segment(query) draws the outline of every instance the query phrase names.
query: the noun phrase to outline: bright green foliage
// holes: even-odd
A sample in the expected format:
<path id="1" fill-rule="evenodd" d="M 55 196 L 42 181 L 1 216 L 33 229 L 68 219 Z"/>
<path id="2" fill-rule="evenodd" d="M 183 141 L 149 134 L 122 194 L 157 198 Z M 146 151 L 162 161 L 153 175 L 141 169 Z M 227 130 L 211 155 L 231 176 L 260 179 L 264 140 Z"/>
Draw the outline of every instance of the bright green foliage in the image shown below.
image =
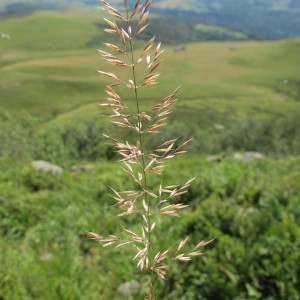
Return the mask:
<path id="1" fill-rule="evenodd" d="M 190 202 L 193 211 L 185 217 L 185 222 L 179 230 L 183 235 L 192 234 L 198 239 L 209 234 L 217 237 L 215 246 L 208 250 L 203 260 L 198 260 L 199 264 L 187 265 L 184 272 L 180 270 L 174 270 L 175 284 L 179 284 L 178 295 L 179 299 L 299 299 L 299 263 L 300 255 L 298 249 L 300 245 L 299 194 L 300 177 L 299 176 L 300 166 L 298 158 L 291 158 L 284 161 L 280 160 L 267 160 L 262 162 L 242 163 L 228 162 L 210 166 L 201 162 L 202 170 L 197 183 L 192 191 L 194 201 Z M 195 163 L 195 159 L 191 159 L 184 162 L 186 166 L 189 161 Z"/>
<path id="2" fill-rule="evenodd" d="M 300 162 L 298 157 L 279 159 L 267 158 L 258 162 L 236 162 L 230 160 L 219 163 L 208 163 L 204 157 L 194 156 L 173 162 L 163 175 L 162 180 L 171 182 L 179 176 L 182 183 L 190 176 L 198 176 L 188 195 L 178 201 L 191 205 L 179 222 L 170 222 L 167 217 L 162 232 L 161 246 L 167 246 L 177 235 L 179 240 L 191 234 L 191 244 L 208 237 L 216 238 L 215 243 L 206 250 L 206 254 L 191 264 L 176 264 L 170 271 L 169 279 L 165 283 L 163 299 L 296 299 L 299 295 L 299 253 L 300 239 L 299 180 Z M 114 162 L 99 161 L 93 164 L 95 168 L 91 173 L 73 173 L 69 171 L 68 162 L 64 163 L 65 173 L 60 177 L 33 171 L 28 163 L 13 162 L 9 159 L 1 158 L 0 196 L 0 247 L 1 251 L 0 294 L 4 299 L 112 299 L 116 295 L 116 288 L 121 283 L 137 277 L 137 271 L 122 250 L 106 251 L 85 237 L 85 231 L 96 228 L 105 234 L 118 233 L 121 220 L 116 224 L 107 186 L 113 185 L 119 189 L 130 189 L 128 181 Z M 131 219 L 131 226 L 135 227 L 135 219 Z M 142 299 L 137 294 L 135 299 Z"/>
<path id="3" fill-rule="evenodd" d="M 0 20 L 1 30 L 11 35 L 11 39 L 0 39 L 0 111 L 17 114 L 25 110 L 32 114 L 49 118 L 59 116 L 60 120 L 71 115 L 75 118 L 79 115 L 99 116 L 104 110 L 94 108 L 104 97 L 104 85 L 108 83 L 97 72 L 100 68 L 109 71 L 99 56 L 96 49 L 102 47 L 104 22 L 101 17 L 102 12 L 90 9 L 38 12 L 24 17 Z M 185 99 L 175 107 L 175 114 L 183 114 L 197 126 L 211 126 L 215 123 L 224 122 L 230 123 L 236 120 L 251 116 L 261 120 L 269 115 L 285 117 L 300 109 L 299 94 L 299 39 L 266 42 L 251 41 L 243 42 L 231 42 L 191 43 L 185 45 L 185 51 L 174 52 L 173 47 L 166 45 L 166 60 L 162 63 L 163 73 L 158 86 L 152 89 L 152 97 L 144 100 L 154 102 L 163 94 L 168 94 L 170 90 L 182 84 L 179 96 Z M 47 40 L 43 37 L 47 31 Z"/>
<path id="4" fill-rule="evenodd" d="M 48 160 L 54 163 L 69 164 L 77 160 L 93 160 L 101 158 L 112 158 L 114 155 L 109 146 L 105 144 L 104 139 L 100 133 L 104 127 L 101 120 L 94 118 L 81 120 L 76 123 L 68 122 L 52 124 L 51 122 L 43 122 L 39 119 L 26 114 L 24 114 L 18 118 L 5 116 L 0 124 L 0 136 L 2 143 L 0 150 L 1 155 L 24 160 L 32 158 Z"/>
<path id="5" fill-rule="evenodd" d="M 69 119 L 50 121 L 46 121 L 25 113 L 17 118 L 6 115 L 0 119 L 0 136 L 1 142 L 0 155 L 25 160 L 32 159 L 44 159 L 56 163 L 69 165 L 79 160 L 96 160 L 100 158 L 112 159 L 117 156 L 100 132 L 106 131 L 106 125 L 101 118 L 95 116 L 78 118 L 73 121 L 73 116 Z M 300 142 L 299 138 L 300 120 L 297 112 L 288 119 L 282 118 L 266 118 L 262 120 L 257 120 L 250 118 L 233 123 L 223 130 L 218 130 L 214 128 L 189 127 L 187 118 L 184 114 L 182 119 L 170 123 L 167 130 L 158 135 L 146 140 L 146 144 L 150 147 L 158 146 L 166 140 L 179 133 L 182 139 L 187 139 L 191 136 L 195 137 L 188 150 L 193 154 L 220 154 L 226 157 L 225 151 L 256 151 L 272 155 L 296 155 L 300 153 Z M 131 141 L 132 137 L 127 133 L 126 140 Z M 118 136 L 119 132 L 113 132 L 112 136 Z"/>

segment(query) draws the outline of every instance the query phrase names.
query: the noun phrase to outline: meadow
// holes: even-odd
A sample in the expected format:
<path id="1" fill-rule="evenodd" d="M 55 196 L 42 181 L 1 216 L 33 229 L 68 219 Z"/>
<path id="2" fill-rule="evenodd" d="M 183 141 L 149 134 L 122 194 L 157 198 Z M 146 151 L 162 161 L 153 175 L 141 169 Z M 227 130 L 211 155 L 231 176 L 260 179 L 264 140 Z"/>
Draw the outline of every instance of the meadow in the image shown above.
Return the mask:
<path id="1" fill-rule="evenodd" d="M 104 141 L 102 132 L 111 132 L 106 109 L 98 105 L 106 97 L 104 89 L 107 81 L 97 73 L 98 69 L 111 71 L 102 61 L 97 51 L 107 39 L 101 29 L 103 10 L 94 8 L 75 9 L 37 12 L 18 18 L 0 19 L 0 30 L 10 35 L 11 39 L 0 39 L 0 253 L 0 299 L 142 299 L 144 278 L 121 250 L 101 249 L 98 244 L 87 239 L 86 232 L 92 230 L 110 234 L 119 231 L 119 223 L 128 222 L 134 227 L 136 220 L 127 221 L 116 219 L 107 187 L 112 185 L 118 189 L 131 189 L 130 185 L 116 163 L 116 155 Z M 153 103 L 181 85 L 178 101 L 170 118 L 168 129 L 159 137 L 148 141 L 149 146 L 158 145 L 174 134 L 183 138 L 194 137 L 188 155 L 172 162 L 157 181 L 171 182 L 175 179 L 185 183 L 190 177 L 197 176 L 189 192 L 179 200 L 190 206 L 178 222 L 166 222 L 161 229 L 165 237 L 159 243 L 167 246 L 176 235 L 179 241 L 188 233 L 192 243 L 202 239 L 216 238 L 215 242 L 205 250 L 206 254 L 191 264 L 173 266 L 167 281 L 162 284 L 162 299 L 300 299 L 300 269 L 299 265 L 300 227 L 299 193 L 300 185 L 300 74 L 300 38 L 291 40 L 187 43 L 184 51 L 175 52 L 172 46 L 166 44 L 161 77 L 157 86 L 152 88 L 151 98 L 144 96 L 143 101 Z M 35 170 L 31 166 L 31 160 L 44 159 L 64 167 L 63 176 L 56 176 Z M 119 284 L 139 278 L 140 289 L 136 294 L 123 298 L 117 291 Z M 255 161 L 236 161 L 233 154 L 237 152 L 260 151 L 265 158 Z M 70 167 L 75 164 L 87 164 L 93 167 L 90 172 L 73 172 Z M 208 161 L 211 154 L 217 157 L 216 161 Z M 145 43 L 140 41 L 137 50 Z"/>
<path id="2" fill-rule="evenodd" d="M 10 34 L 11 40 L 1 40 L 1 67 L 0 71 L 1 81 L 1 94 L 0 107 L 3 112 L 19 113 L 24 109 L 31 114 L 51 118 L 67 113 L 78 113 L 92 103 L 98 103 L 104 96 L 103 87 L 105 83 L 96 71 L 104 64 L 96 50 L 103 48 L 103 32 L 95 24 L 101 22 L 103 12 L 90 9 L 54 12 L 37 12 L 19 19 L 4 19 L 1 23 L 2 31 Z M 160 86 L 153 90 L 153 98 L 158 97 L 173 86 L 182 85 L 181 94 L 184 99 L 179 106 L 199 108 L 199 111 L 216 112 L 216 119 L 223 115 L 229 120 L 253 114 L 259 117 L 268 114 L 289 115 L 298 109 L 299 101 L 299 79 L 298 75 L 299 53 L 299 39 L 268 42 L 232 42 L 222 43 L 218 42 L 187 44 L 184 52 L 174 52 L 172 47 L 166 47 L 166 55 L 167 59 L 164 63 L 163 76 Z M 190 57 L 188 61 L 183 58 Z"/>

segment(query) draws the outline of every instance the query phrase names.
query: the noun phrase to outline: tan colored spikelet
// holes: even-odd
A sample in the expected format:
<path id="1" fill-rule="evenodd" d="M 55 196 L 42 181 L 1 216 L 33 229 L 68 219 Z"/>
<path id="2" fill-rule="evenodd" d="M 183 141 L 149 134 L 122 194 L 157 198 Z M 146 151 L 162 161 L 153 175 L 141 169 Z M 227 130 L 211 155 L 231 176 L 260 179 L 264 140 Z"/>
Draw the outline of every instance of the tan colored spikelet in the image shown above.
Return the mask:
<path id="1" fill-rule="evenodd" d="M 138 7 L 141 1 L 142 0 L 137 0 L 135 4 L 134 10 Z"/>
<path id="2" fill-rule="evenodd" d="M 150 73 L 151 73 L 158 68 L 161 63 L 161 61 L 157 63 L 150 69 Z"/>
<path id="3" fill-rule="evenodd" d="M 130 18 L 133 18 L 138 12 L 141 8 L 141 6 L 137 5 L 139 6 L 136 5 L 134 10 L 133 11 L 130 16 Z M 139 0 L 138 2 L 140 2 Z"/>
<path id="4" fill-rule="evenodd" d="M 96 241 L 101 239 L 101 236 L 97 234 L 92 232 L 88 232 L 87 235 L 90 239 L 96 240 Z"/>
<path id="5" fill-rule="evenodd" d="M 186 141 L 178 147 L 175 149 L 175 152 L 181 149 L 187 145 L 191 142 L 193 138 L 190 138 L 190 139 Z"/>
<path id="6" fill-rule="evenodd" d="M 106 88 L 106 92 L 110 95 L 114 97 L 116 99 L 120 100 L 121 98 L 115 91 L 111 86 L 107 86 Z"/>
<path id="7" fill-rule="evenodd" d="M 176 251 L 176 253 L 180 251 L 184 245 L 185 245 L 189 238 L 189 236 L 187 237 L 182 241 L 180 243 Z"/>
<path id="8" fill-rule="evenodd" d="M 107 77 L 112 78 L 118 80 L 119 80 L 117 76 L 114 74 L 110 72 L 106 72 L 102 71 L 99 70 L 98 72 L 103 75 Z"/>
<path id="9" fill-rule="evenodd" d="M 107 2 L 103 0 L 101 0 L 103 4 L 107 7 L 108 11 L 107 9 L 108 13 L 109 13 L 117 18 L 124 20 L 124 19 L 120 13 Z"/>
<path id="10" fill-rule="evenodd" d="M 147 86 L 145 87 L 158 83 L 155 81 L 160 75 L 160 73 L 156 73 L 158 74 L 151 74 L 145 77 L 145 79 L 143 83 L 142 82 L 142 86 Z"/>
<path id="11" fill-rule="evenodd" d="M 141 57 L 145 55 L 152 47 L 154 43 L 155 37 L 155 36 L 151 38 L 146 45 L 143 50 L 142 54 L 139 56 Z"/>
<path id="12" fill-rule="evenodd" d="M 198 249 L 202 247 L 204 247 L 210 244 L 215 240 L 213 239 L 212 239 L 208 241 L 202 241 L 193 249 Z"/>
<path id="13" fill-rule="evenodd" d="M 121 31 L 124 36 L 128 39 L 130 39 L 130 37 L 129 33 L 127 33 L 122 27 Z"/>
<path id="14" fill-rule="evenodd" d="M 145 5 L 143 9 L 143 13 L 147 11 L 149 8 L 152 2 L 152 0 L 146 0 L 145 3 Z"/>
<path id="15" fill-rule="evenodd" d="M 140 30 L 136 31 L 135 35 L 139 35 L 140 34 L 145 30 L 147 29 L 147 27 L 151 24 L 149 23 L 147 24 L 139 29 Z"/>
<path id="16" fill-rule="evenodd" d="M 117 140 L 105 134 L 103 134 L 104 137 L 114 142 L 117 142 Z"/>
<path id="17" fill-rule="evenodd" d="M 139 34 L 139 30 L 143 27 L 146 27 L 144 26 L 143 26 L 148 17 L 148 14 L 150 13 L 147 12 L 143 14 L 140 19 L 136 29 L 135 35 L 138 35 Z M 147 27 L 149 24 L 149 23 L 145 26 Z"/>
<path id="18" fill-rule="evenodd" d="M 126 44 L 125 35 L 124 31 L 121 31 L 120 38 L 123 45 L 125 45 Z"/>
<path id="19" fill-rule="evenodd" d="M 195 251 L 196 252 L 192 252 L 188 253 L 188 256 L 193 257 L 199 256 L 204 254 L 203 253 Z"/>
<path id="20" fill-rule="evenodd" d="M 104 18 L 104 19 L 112 28 L 119 37 L 120 31 L 120 30 L 116 23 L 111 21 L 108 19 Z"/>
<path id="21" fill-rule="evenodd" d="M 182 261 L 190 261 L 192 258 L 188 256 L 184 253 L 182 254 L 181 254 L 175 257 L 175 260 Z"/>
<path id="22" fill-rule="evenodd" d="M 129 141 L 122 141 L 107 135 L 103 135 L 109 145 L 114 148 L 114 153 L 119 156 L 118 162 L 127 180 L 131 181 L 133 187 L 125 190 L 120 191 L 110 187 L 110 196 L 113 202 L 111 206 L 118 210 L 117 214 L 120 218 L 135 215 L 136 220 L 140 220 L 140 227 L 133 230 L 122 227 L 121 238 L 113 235 L 102 236 L 92 232 L 86 233 L 89 238 L 98 242 L 104 247 L 112 246 L 119 248 L 127 247 L 134 251 L 132 257 L 138 269 L 151 273 L 151 281 L 144 300 L 154 300 L 153 282 L 154 274 L 158 279 L 166 280 L 168 267 L 167 261 L 172 260 L 186 262 L 203 254 L 201 250 L 214 240 L 202 241 L 193 248 L 187 251 L 189 237 L 184 238 L 174 249 L 159 250 L 159 245 L 154 244 L 153 234 L 163 215 L 179 218 L 181 210 L 188 206 L 182 203 L 178 203 L 181 196 L 187 193 L 195 177 L 182 184 L 159 184 L 155 189 L 150 180 L 157 175 L 161 175 L 167 161 L 187 152 L 184 148 L 190 143 L 192 139 L 179 143 L 179 138 L 172 138 L 151 149 L 146 149 L 145 140 L 145 134 L 157 134 L 166 126 L 172 107 L 177 101 L 178 86 L 171 94 L 161 98 L 155 103 L 149 104 L 140 97 L 140 89 L 145 89 L 157 83 L 160 74 L 158 70 L 163 60 L 162 55 L 164 51 L 161 47 L 161 43 L 156 43 L 155 37 L 150 38 L 140 52 L 133 43 L 137 36 L 149 27 L 149 11 L 152 0 L 136 0 L 133 9 L 128 7 L 127 0 L 123 1 L 125 10 L 119 10 L 113 7 L 105 0 L 101 0 L 109 17 L 103 19 L 109 28 L 103 29 L 117 40 L 116 44 L 104 42 L 105 50 L 98 50 L 102 60 L 108 65 L 113 68 L 113 72 L 102 70 L 98 72 L 112 83 L 106 86 L 104 100 L 100 105 L 109 108 L 110 112 L 107 116 L 112 124 L 116 126 L 119 131 L 128 131 L 130 138 L 137 138 Z M 120 88 L 128 89 L 129 93 L 123 93 Z M 129 71 L 128 76 L 124 78 L 125 71 Z M 122 67 L 122 72 L 116 72 Z M 181 253 L 184 248 L 185 253 Z"/>
<path id="23" fill-rule="evenodd" d="M 152 294 L 153 292 L 153 288 L 151 283 L 144 298 L 144 300 L 153 300 Z"/>
<path id="24" fill-rule="evenodd" d="M 124 123 L 122 122 L 121 122 L 114 121 L 110 122 L 120 127 L 125 128 L 132 128 L 132 126 Z"/>
<path id="25" fill-rule="evenodd" d="M 117 46 L 110 43 L 105 43 L 106 46 L 118 52 L 125 54 L 125 51 L 121 49 Z"/>

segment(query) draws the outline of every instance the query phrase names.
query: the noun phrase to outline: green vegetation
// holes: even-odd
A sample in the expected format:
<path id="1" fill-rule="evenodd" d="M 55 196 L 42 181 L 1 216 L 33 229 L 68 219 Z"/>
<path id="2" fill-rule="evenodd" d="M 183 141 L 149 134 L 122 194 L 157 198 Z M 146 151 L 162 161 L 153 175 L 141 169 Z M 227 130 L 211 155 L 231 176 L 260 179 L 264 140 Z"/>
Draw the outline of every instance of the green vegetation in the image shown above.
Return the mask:
<path id="1" fill-rule="evenodd" d="M 51 117 L 77 110 L 92 103 L 96 104 L 104 97 L 103 88 L 105 81 L 96 73 L 103 63 L 96 50 L 102 47 L 102 32 L 94 24 L 101 19 L 101 14 L 93 10 L 75 10 L 68 12 L 40 12 L 18 19 L 1 20 L 1 29 L 11 35 L 11 40 L 1 39 L 0 50 L 0 107 L 2 112 L 18 113 L 26 108 L 26 111 L 35 115 Z M 254 115 L 258 118 L 270 113 L 274 115 L 288 115 L 292 112 L 299 111 L 298 104 L 291 100 L 299 98 L 298 79 L 299 39 L 261 43 L 257 42 L 199 43 L 185 45 L 186 51 L 175 53 L 171 47 L 167 48 L 168 60 L 164 61 L 163 78 L 160 87 L 153 90 L 153 98 L 159 97 L 174 87 L 183 83 L 180 95 L 186 100 L 178 105 L 179 110 L 183 104 L 186 110 L 196 107 L 204 113 L 204 118 L 198 114 L 195 120 L 207 119 L 207 115 L 212 114 L 216 115 L 213 121 L 220 119 L 232 120 L 241 117 Z M 46 26 L 44 20 L 50 20 L 46 40 L 39 28 Z M 61 25 L 54 28 L 51 24 L 59 20 Z M 93 106 L 89 106 L 91 113 L 95 113 Z M 96 114 L 101 114 L 100 109 Z M 189 57 L 188 61 L 183 59 Z"/>
<path id="2" fill-rule="evenodd" d="M 247 37 L 246 35 L 239 32 L 235 32 L 230 30 L 223 27 L 217 26 L 207 25 L 199 23 L 200 24 L 196 24 L 195 29 L 198 31 L 203 32 L 203 34 L 207 33 L 212 35 L 215 34 L 215 35 L 219 34 L 220 37 L 224 36 L 228 36 L 228 39 L 232 38 L 230 39 L 235 40 L 235 39 L 239 40 L 243 40 L 248 38 Z M 213 37 L 210 39 L 215 40 L 222 40 L 222 38 L 216 38 L 214 39 Z"/>
<path id="3" fill-rule="evenodd" d="M 192 264 L 172 266 L 168 280 L 163 286 L 162 299 L 298 299 L 300 294 L 299 270 L 300 222 L 299 199 L 300 177 L 300 140 L 299 39 L 269 42 L 218 42 L 185 44 L 185 51 L 175 53 L 172 46 L 167 46 L 160 84 L 152 90 L 152 98 L 144 96 L 145 101 L 153 103 L 177 86 L 182 85 L 169 126 L 160 137 L 149 141 L 153 147 L 178 134 L 183 138 L 195 137 L 189 148 L 191 155 L 176 160 L 169 165 L 157 181 L 185 183 L 190 177 L 197 176 L 188 194 L 178 200 L 191 205 L 179 222 L 166 223 L 161 230 L 164 238 L 159 241 L 164 249 L 176 235 L 179 242 L 189 233 L 191 245 L 202 239 L 216 238 L 215 243 L 207 248 L 206 254 Z M 107 186 L 113 186 L 120 190 L 132 189 L 131 185 L 115 163 L 116 155 L 103 139 L 101 132 L 107 132 L 108 124 L 103 117 L 107 112 L 97 104 L 103 101 L 105 80 L 95 72 L 105 67 L 95 48 L 102 48 L 102 32 L 95 24 L 101 22 L 101 12 L 93 9 L 36 12 L 18 19 L 4 19 L 0 21 L 1 31 L 9 33 L 12 39 L 0 39 L 0 269 L 0 299 L 123 299 L 116 291 L 119 284 L 137 278 L 144 279 L 121 250 L 104 250 L 85 236 L 86 231 L 93 230 L 104 234 L 119 233 L 120 225 L 138 226 L 135 219 L 116 223 Z M 31 160 L 44 159 L 62 166 L 65 172 L 60 177 L 31 168 Z M 266 157 L 257 161 L 236 161 L 232 158 L 235 151 L 261 151 Z M 72 164 L 89 164 L 95 168 L 90 172 L 71 172 Z M 215 153 L 221 162 L 208 162 L 207 156 Z M 144 299 L 142 290 L 134 299 Z M 39 29 L 47 30 L 47 39 L 43 34 Z M 122 136 L 130 141 L 132 136 Z"/>
<path id="4" fill-rule="evenodd" d="M 299 243 L 300 239 L 299 182 L 299 158 L 271 159 L 248 163 L 229 160 L 221 163 L 207 163 L 205 157 L 195 156 L 172 163 L 163 175 L 164 180 L 171 182 L 179 179 L 183 182 L 191 176 L 198 176 L 188 195 L 179 200 L 191 205 L 179 222 L 167 223 L 162 230 L 161 246 L 166 247 L 176 234 L 179 240 L 190 234 L 192 244 L 208 237 L 216 237 L 215 243 L 206 250 L 206 254 L 192 264 L 172 266 L 162 299 L 210 299 L 214 298 L 225 299 L 241 298 L 246 299 L 276 299 L 281 298 L 296 299 L 299 295 Z M 33 170 L 28 163 L 12 161 L 8 158 L 1 158 L 1 190 L 0 205 L 1 251 L 0 294 L 3 299 L 114 299 L 123 299 L 116 293 L 117 285 L 140 276 L 122 250 L 107 251 L 86 239 L 85 232 L 92 229 L 108 234 L 118 234 L 121 224 L 135 228 L 135 221 L 124 224 L 122 220 L 116 222 L 107 187 L 113 185 L 120 189 L 132 188 L 114 163 L 101 160 L 94 164 L 94 170 L 89 173 L 73 173 L 69 171 L 69 162 L 64 162 L 65 173 L 59 178 Z M 134 299 L 143 299 L 137 294 Z"/>

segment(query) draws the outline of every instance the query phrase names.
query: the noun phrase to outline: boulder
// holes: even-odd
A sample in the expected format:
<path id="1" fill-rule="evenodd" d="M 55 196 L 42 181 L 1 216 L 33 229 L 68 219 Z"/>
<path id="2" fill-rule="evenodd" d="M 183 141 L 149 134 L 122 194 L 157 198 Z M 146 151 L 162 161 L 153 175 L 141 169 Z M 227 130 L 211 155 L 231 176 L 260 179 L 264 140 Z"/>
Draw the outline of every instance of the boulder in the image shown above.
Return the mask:
<path id="1" fill-rule="evenodd" d="M 118 286 L 117 291 L 120 295 L 125 296 L 129 296 L 137 292 L 140 287 L 140 284 L 135 280 L 131 280 L 133 281 L 130 281 L 123 283 Z"/>
<path id="2" fill-rule="evenodd" d="M 242 153 L 238 153 L 238 152 L 233 155 L 233 159 L 237 161 L 250 161 L 262 159 L 264 158 L 264 155 L 262 153 L 253 151 L 249 151 Z"/>
<path id="3" fill-rule="evenodd" d="M 94 169 L 93 166 L 89 165 L 73 165 L 71 168 L 71 172 L 89 172 L 93 170 Z"/>
<path id="4" fill-rule="evenodd" d="M 63 169 L 59 166 L 52 164 L 49 162 L 42 160 L 32 161 L 32 167 L 37 170 L 39 170 L 45 172 L 51 173 L 55 175 L 60 175 L 63 173 Z"/>
<path id="5" fill-rule="evenodd" d="M 224 130 L 225 128 L 225 126 L 221 124 L 214 124 L 213 127 L 218 130 Z"/>

